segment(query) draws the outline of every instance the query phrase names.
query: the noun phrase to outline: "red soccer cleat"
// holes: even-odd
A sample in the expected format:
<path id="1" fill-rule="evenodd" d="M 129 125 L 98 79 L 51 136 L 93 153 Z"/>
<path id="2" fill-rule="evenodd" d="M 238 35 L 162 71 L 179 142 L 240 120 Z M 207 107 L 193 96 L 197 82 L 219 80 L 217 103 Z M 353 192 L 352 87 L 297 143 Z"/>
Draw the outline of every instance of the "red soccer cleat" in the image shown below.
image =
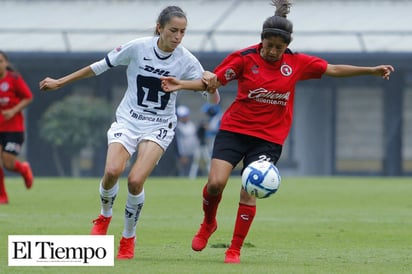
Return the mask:
<path id="1" fill-rule="evenodd" d="M 91 231 L 91 235 L 106 235 L 107 233 L 108 227 L 110 223 L 112 217 L 106 217 L 100 214 L 97 219 L 93 220 L 92 223 L 94 224 Z"/>
<path id="2" fill-rule="evenodd" d="M 23 166 L 24 170 L 22 174 L 22 175 L 24 179 L 26 188 L 29 189 L 32 187 L 33 183 L 33 174 L 29 163 L 27 162 L 23 162 L 21 165 Z"/>
<path id="3" fill-rule="evenodd" d="M 194 237 L 192 241 L 192 249 L 195 251 L 200 251 L 204 249 L 207 245 L 208 240 L 212 234 L 216 231 L 217 227 L 217 222 L 215 221 L 211 224 L 206 224 L 204 221 L 201 225 L 200 228 L 197 233 Z"/>
<path id="4" fill-rule="evenodd" d="M 232 249 L 229 248 L 225 253 L 225 258 L 224 263 L 231 264 L 239 264 L 240 262 L 240 251 Z"/>
<path id="5" fill-rule="evenodd" d="M 8 199 L 7 194 L 5 195 L 0 196 L 0 204 L 8 204 Z"/>
<path id="6" fill-rule="evenodd" d="M 128 238 L 122 237 L 120 241 L 119 249 L 118 252 L 117 259 L 123 260 L 124 259 L 130 259 L 134 258 L 135 241 L 135 237 Z"/>

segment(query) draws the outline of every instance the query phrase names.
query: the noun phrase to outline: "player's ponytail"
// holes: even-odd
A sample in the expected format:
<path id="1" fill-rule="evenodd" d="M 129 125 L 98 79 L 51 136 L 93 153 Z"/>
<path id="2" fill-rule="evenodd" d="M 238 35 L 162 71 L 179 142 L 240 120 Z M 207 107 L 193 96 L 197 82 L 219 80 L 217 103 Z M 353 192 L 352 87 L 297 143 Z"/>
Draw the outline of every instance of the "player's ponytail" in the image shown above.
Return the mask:
<path id="1" fill-rule="evenodd" d="M 291 3 L 289 0 L 272 0 L 272 5 L 275 6 L 275 15 L 266 19 L 263 25 L 261 36 L 262 40 L 269 37 L 274 36 L 281 37 L 285 43 L 289 44 L 292 40 L 293 26 L 292 22 L 286 18 L 290 11 Z"/>
<path id="2" fill-rule="evenodd" d="M 272 0 L 272 5 L 275 6 L 275 16 L 278 16 L 286 18 L 290 11 L 291 3 L 287 0 Z"/>

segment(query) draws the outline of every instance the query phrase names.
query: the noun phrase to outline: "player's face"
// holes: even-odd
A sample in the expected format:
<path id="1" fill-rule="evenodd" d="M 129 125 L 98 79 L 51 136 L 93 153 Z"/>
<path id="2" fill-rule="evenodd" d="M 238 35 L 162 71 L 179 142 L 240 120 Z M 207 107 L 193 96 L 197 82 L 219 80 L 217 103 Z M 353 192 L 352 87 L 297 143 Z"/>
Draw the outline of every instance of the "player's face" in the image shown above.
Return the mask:
<path id="1" fill-rule="evenodd" d="M 270 62 L 274 62 L 280 60 L 283 54 L 289 45 L 283 41 L 282 37 L 272 36 L 271 37 L 265 38 L 262 41 L 262 48 L 260 52 L 261 57 L 267 61 Z"/>
<path id="2" fill-rule="evenodd" d="M 186 29 L 187 22 L 185 18 L 181 17 L 174 17 L 167 23 L 166 23 L 164 27 L 158 26 L 158 30 L 160 34 L 159 44 L 159 48 L 164 51 L 169 52 L 173 51 L 181 42 L 184 36 Z"/>

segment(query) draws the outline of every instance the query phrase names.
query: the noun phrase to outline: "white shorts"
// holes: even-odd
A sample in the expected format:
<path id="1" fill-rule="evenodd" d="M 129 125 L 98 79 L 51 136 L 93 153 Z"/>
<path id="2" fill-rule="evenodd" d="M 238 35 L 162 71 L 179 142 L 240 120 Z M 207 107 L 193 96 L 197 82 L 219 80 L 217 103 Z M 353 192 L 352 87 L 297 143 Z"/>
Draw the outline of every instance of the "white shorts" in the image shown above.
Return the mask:
<path id="1" fill-rule="evenodd" d="M 122 144 L 126 149 L 132 156 L 136 151 L 139 143 L 144 140 L 149 140 L 154 142 L 158 144 L 165 151 L 172 141 L 174 137 L 175 133 L 174 128 L 168 128 L 164 126 L 158 125 L 155 127 L 147 128 L 143 131 L 137 130 L 134 131 L 125 127 L 125 126 L 116 122 L 112 122 L 111 126 L 107 132 L 108 144 L 117 142 Z"/>

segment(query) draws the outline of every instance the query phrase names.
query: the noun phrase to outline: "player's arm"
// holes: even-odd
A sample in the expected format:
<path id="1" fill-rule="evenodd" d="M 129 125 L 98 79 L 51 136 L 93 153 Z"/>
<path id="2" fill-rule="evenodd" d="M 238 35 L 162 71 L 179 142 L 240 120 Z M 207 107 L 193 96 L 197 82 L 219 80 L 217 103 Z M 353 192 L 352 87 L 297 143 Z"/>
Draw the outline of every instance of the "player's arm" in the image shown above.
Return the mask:
<path id="1" fill-rule="evenodd" d="M 162 83 L 162 89 L 167 92 L 171 92 L 184 89 L 185 90 L 203 91 L 205 90 L 210 93 L 214 93 L 219 86 L 221 86 L 220 82 L 218 81 L 216 76 L 213 72 L 205 71 L 201 79 L 191 80 L 180 80 L 174 77 L 161 77 Z"/>
<path id="2" fill-rule="evenodd" d="M 56 90 L 68 84 L 76 81 L 82 79 L 92 77 L 96 75 L 94 71 L 92 70 L 90 66 L 85 67 L 65 76 L 62 77 L 58 79 L 54 79 L 49 77 L 47 77 L 39 83 L 39 86 L 41 90 L 45 91 L 49 91 Z"/>
<path id="3" fill-rule="evenodd" d="M 335 77 L 348 77 L 365 75 L 369 75 L 380 76 L 384 79 L 389 80 L 390 75 L 394 70 L 393 66 L 389 65 L 381 65 L 373 67 L 367 67 L 348 65 L 336 65 L 328 64 L 326 70 L 324 74 L 328 76 Z"/>
<path id="4" fill-rule="evenodd" d="M 207 89 L 207 84 L 203 83 L 202 79 L 190 80 L 180 80 L 174 77 L 161 77 L 161 85 L 163 90 L 167 92 L 171 92 L 179 90 L 188 90 L 199 91 L 203 91 Z"/>
<path id="5" fill-rule="evenodd" d="M 167 92 L 171 92 L 179 90 L 207 91 L 207 101 L 212 104 L 218 104 L 220 101 L 220 95 L 218 89 L 217 89 L 220 84 L 217 80 L 216 75 L 210 72 L 206 71 L 203 74 L 202 79 L 190 80 L 180 80 L 174 77 L 161 77 L 161 86 L 163 90 Z"/>
<path id="6" fill-rule="evenodd" d="M 24 109 L 32 102 L 33 98 L 31 97 L 29 98 L 25 98 L 23 99 L 17 104 L 12 108 L 4 110 L 1 113 L 5 120 L 8 120 L 15 116 L 16 114 Z"/>

